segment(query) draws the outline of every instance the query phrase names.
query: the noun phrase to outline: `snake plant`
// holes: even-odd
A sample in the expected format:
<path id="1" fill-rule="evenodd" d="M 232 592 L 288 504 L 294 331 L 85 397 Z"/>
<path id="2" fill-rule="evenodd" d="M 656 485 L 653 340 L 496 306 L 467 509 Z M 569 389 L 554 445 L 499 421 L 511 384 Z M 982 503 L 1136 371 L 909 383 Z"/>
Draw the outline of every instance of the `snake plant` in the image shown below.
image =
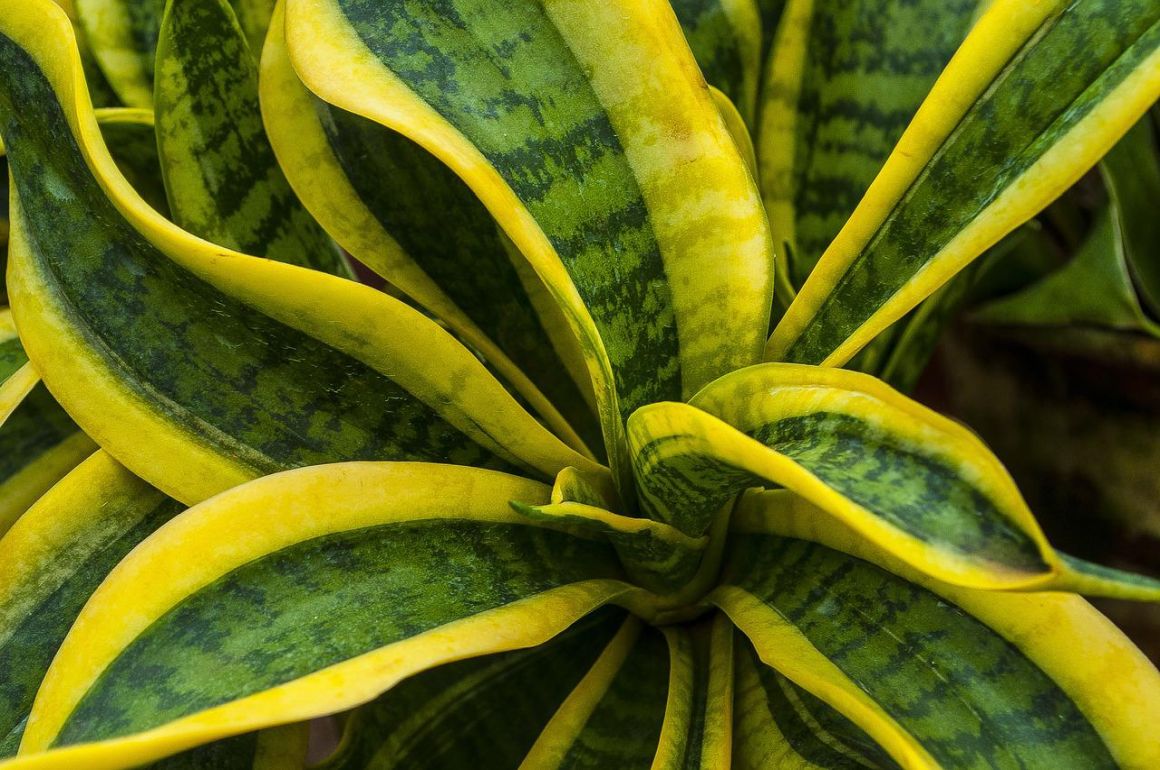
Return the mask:
<path id="1" fill-rule="evenodd" d="M 1054 551 L 1002 465 L 970 431 L 848 364 L 897 328 L 931 328 L 923 302 L 1092 168 L 1160 96 L 1160 6 L 1153 0 L 600 0 L 0 0 L 0 127 L 9 175 L 6 293 L 0 324 L 0 722 L 0 768 L 303 768 L 310 720 L 342 713 L 343 738 L 322 767 L 806 768 L 1160 768 L 1160 673 L 1078 593 L 1156 601 L 1160 584 Z"/>

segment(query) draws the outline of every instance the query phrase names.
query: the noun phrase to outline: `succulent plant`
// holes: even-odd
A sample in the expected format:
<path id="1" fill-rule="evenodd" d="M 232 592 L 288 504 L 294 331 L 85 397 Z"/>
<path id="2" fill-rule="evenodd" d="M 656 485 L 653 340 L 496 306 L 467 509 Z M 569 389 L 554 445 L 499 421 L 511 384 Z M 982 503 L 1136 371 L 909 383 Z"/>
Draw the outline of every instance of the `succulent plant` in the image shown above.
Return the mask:
<path id="1" fill-rule="evenodd" d="M 0 768 L 304 767 L 309 720 L 342 713 L 344 735 L 324 767 L 1154 768 L 1160 765 L 1160 674 L 1128 639 L 1076 594 L 1160 600 L 1160 582 L 1081 561 L 1052 549 L 1004 467 L 974 434 L 864 372 L 841 368 L 891 334 L 891 355 L 925 337 L 936 312 L 911 311 L 1091 169 L 1160 96 L 1160 6 L 1153 0 L 876 0 L 745 2 L 741 0 L 167 0 L 0 0 L 0 124 L 9 172 L 8 313 L 0 317 L 0 522 Z"/>

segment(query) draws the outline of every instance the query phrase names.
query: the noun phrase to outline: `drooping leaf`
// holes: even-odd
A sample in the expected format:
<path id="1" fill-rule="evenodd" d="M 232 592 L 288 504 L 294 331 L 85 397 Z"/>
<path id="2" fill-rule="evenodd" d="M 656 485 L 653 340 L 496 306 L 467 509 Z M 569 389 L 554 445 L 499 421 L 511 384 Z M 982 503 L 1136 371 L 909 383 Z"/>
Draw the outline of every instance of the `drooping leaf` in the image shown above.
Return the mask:
<path id="1" fill-rule="evenodd" d="M 10 291 L 26 350 L 50 389 L 73 418 L 120 462 L 173 497 L 191 503 L 255 476 L 293 466 L 347 459 L 419 459 L 522 469 L 549 477 L 568 465 L 597 470 L 596 464 L 565 447 L 525 412 L 471 354 L 432 321 L 379 291 L 314 271 L 233 253 L 182 232 L 147 207 L 119 174 L 101 142 L 91 113 L 74 101 L 58 101 L 62 89 L 79 87 L 79 68 L 65 17 L 50 4 L 37 0 L 0 19 L 0 56 L 5 68 L 0 103 L 36 105 L 3 126 L 18 197 L 11 252 Z"/>
<path id="2" fill-rule="evenodd" d="M 658 751 L 669 692 L 670 668 L 673 664 L 664 634 L 630 617 L 588 671 L 552 716 L 521 764 L 522 768 L 597 768 L 612 767 L 634 770 L 652 767 Z"/>
<path id="3" fill-rule="evenodd" d="M 936 84 L 846 226 L 829 247 L 769 341 L 766 359 L 835 365 L 843 363 L 883 329 L 912 308 L 972 260 L 1063 192 L 1105 153 L 1160 94 L 1160 6 L 1150 0 L 1066 0 L 1029 4 L 1016 0 L 998 0 L 983 15 Z"/>
<path id="4" fill-rule="evenodd" d="M 307 87 L 327 102 L 399 131 L 447 163 L 482 200 L 561 305 L 586 355 L 613 469 L 623 489 L 631 489 L 621 421 L 639 405 L 660 399 L 686 397 L 719 374 L 755 360 L 755 337 L 767 319 L 772 271 L 769 234 L 754 184 L 688 52 L 674 15 L 663 0 L 627 5 L 555 0 L 544 5 L 473 0 L 436 4 L 342 0 L 321 3 L 288 1 L 286 35 L 293 65 Z"/>
<path id="5" fill-rule="evenodd" d="M 762 33 L 760 13 L 755 0 L 670 0 L 690 47 L 707 82 L 724 93 L 737 108 L 745 125 L 754 126 L 761 64 Z"/>
<path id="6" fill-rule="evenodd" d="M 704 532 L 713 515 L 743 488 L 773 483 L 786 488 L 914 567 L 948 582 L 982 588 L 1020 589 L 1067 588 L 1076 577 L 1049 546 L 1008 473 L 977 437 L 957 424 L 902 396 L 872 377 L 844 370 L 783 364 L 765 364 L 725 376 L 698 393 L 689 404 L 659 404 L 639 409 L 628 424 L 643 503 L 652 516 L 694 536 Z M 1131 581 L 1107 586 L 1085 583 L 1085 590 L 1160 599 L 1160 583 Z"/>
<path id="7" fill-rule="evenodd" d="M 727 553 L 725 577 L 715 599 L 753 644 L 761 660 L 857 724 L 902 766 L 977 767 L 1149 767 L 1156 763 L 1158 748 L 1146 727 L 1160 712 L 1160 674 L 1111 623 L 1078 598 L 1061 594 L 1018 595 L 954 588 L 926 578 L 861 538 L 831 538 L 827 532 L 813 533 L 808 520 L 747 527 L 743 511 L 739 520 L 746 532 L 735 537 Z M 888 571 L 855 557 L 871 557 L 890 566 Z"/>
<path id="8" fill-rule="evenodd" d="M 239 486 L 173 519 L 124 559 L 97 589 L 59 650 L 36 697 L 21 746 L 29 755 L 11 767 L 131 766 L 213 740 L 361 705 L 406 677 L 445 662 L 532 646 L 545 642 L 594 609 L 630 591 L 607 543 L 529 524 L 507 507 L 510 499 L 547 500 L 548 487 L 494 471 L 416 463 L 349 463 L 298 469 Z"/>
<path id="9" fill-rule="evenodd" d="M 347 276 L 352 273 L 339 251 L 301 205 L 286 180 L 263 129 L 259 103 L 257 61 L 227 0 L 206 0 L 194 3 L 172 0 L 167 5 L 159 32 L 154 98 L 160 159 L 173 220 L 188 232 L 233 250 Z"/>
<path id="10" fill-rule="evenodd" d="M 624 621 L 624 612 L 610 607 L 585 618 L 554 639 L 531 650 L 504 653 L 451 664 L 427 671 L 403 682 L 374 701 L 352 712 L 344 724 L 344 737 L 334 755 L 320 765 L 320 770 L 362 770 L 366 768 L 422 768 L 426 770 L 459 770 L 467 766 L 517 768 L 552 715 L 577 684 Z"/>
<path id="11" fill-rule="evenodd" d="M 565 438 L 583 437 L 582 443 L 599 448 L 601 441 L 593 410 L 593 397 L 581 389 L 588 376 L 571 331 L 536 276 L 526 268 L 477 196 L 442 162 L 402 135 L 321 101 L 303 86 L 291 66 L 285 46 L 283 13 L 280 5 L 262 59 L 262 108 L 268 132 L 283 169 L 314 216 L 347 251 L 439 318 L 475 349 Z"/>

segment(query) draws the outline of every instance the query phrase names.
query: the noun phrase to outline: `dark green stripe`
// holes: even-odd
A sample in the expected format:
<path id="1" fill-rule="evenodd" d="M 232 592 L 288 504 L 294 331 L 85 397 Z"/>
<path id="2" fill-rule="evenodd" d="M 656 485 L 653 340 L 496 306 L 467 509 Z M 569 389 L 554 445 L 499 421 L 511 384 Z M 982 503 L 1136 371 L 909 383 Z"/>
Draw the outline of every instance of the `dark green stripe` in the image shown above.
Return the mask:
<path id="1" fill-rule="evenodd" d="M 493 218 L 468 186 L 437 159 L 404 136 L 312 97 L 322 126 L 342 170 L 359 197 L 383 227 L 449 298 L 541 388 L 593 450 L 600 450 L 602 441 L 595 419 L 544 330 L 516 272 Z"/>
<path id="2" fill-rule="evenodd" d="M 650 627 L 645 627 L 617 675 L 569 749 L 560 766 L 561 770 L 593 769 L 648 770 L 656 753 L 663 722 L 668 689 L 669 659 L 666 641 L 661 633 Z"/>
<path id="3" fill-rule="evenodd" d="M 51 288 L 48 295 L 118 380 L 192 437 L 260 473 L 343 459 L 412 459 L 498 467 L 508 467 L 388 378 L 357 361 L 226 296 L 168 260 L 121 218 L 90 175 L 49 85 L 28 55 L 6 37 L 0 37 L 0 113 L 7 113 L 9 105 L 21 105 L 21 117 L 2 126 L 26 216 L 35 269 Z M 206 423 L 224 435 L 201 430 Z"/>
<path id="4" fill-rule="evenodd" d="M 338 250 L 299 202 L 281 170 L 264 131 L 259 104 L 257 63 L 231 8 L 225 0 L 203 0 L 197 3 L 177 2 L 171 5 L 163 21 L 157 59 L 161 67 L 154 89 L 158 145 L 174 221 L 194 234 L 237 251 L 347 276 L 352 274 Z"/>
<path id="5" fill-rule="evenodd" d="M 812 20 L 797 115 L 794 169 L 796 241 L 789 273 L 794 286 L 801 286 L 821 255 L 854 210 L 943 68 L 966 34 L 978 0 L 923 0 L 901 3 L 890 0 L 841 0 L 818 5 Z"/>
<path id="6" fill-rule="evenodd" d="M 0 700 L 0 758 L 16 754 L 26 718 L 43 677 L 59 646 L 84 604 L 113 567 L 139 542 L 181 510 L 182 506 L 141 482 L 136 484 L 103 501 L 101 519 L 97 525 L 77 533 L 73 541 L 59 553 L 53 563 L 53 569 L 68 573 L 59 587 L 38 602 L 6 640 L 0 641 Z M 73 551 L 88 554 L 82 561 L 76 562 Z"/>
<path id="7" fill-rule="evenodd" d="M 384 525 L 329 535 L 283 549 L 239 568 L 192 595 L 157 621 L 120 654 L 84 697 L 56 740 L 62 745 L 121 735 L 157 726 L 182 716 L 269 688 L 458 619 L 468 617 L 579 579 L 619 576 L 615 556 L 606 545 L 528 526 L 487 524 L 452 520 Z"/>
<path id="8" fill-rule="evenodd" d="M 799 629 L 805 637 L 920 742 L 942 766 L 949 768 L 1111 768 L 1116 766 L 1098 734 L 1060 687 L 1014 646 L 962 610 L 934 594 L 874 566 L 816 544 L 768 535 L 736 536 L 728 549 L 724 583 L 739 586 L 757 597 Z"/>
<path id="9" fill-rule="evenodd" d="M 491 0 L 432 0 L 420 3 L 403 0 L 340 0 L 339 5 L 363 41 L 380 60 L 478 147 L 526 205 L 561 256 L 597 326 L 611 360 L 624 417 L 642 404 L 681 397 L 681 384 L 673 306 L 659 251 L 640 190 L 618 139 L 583 70 L 538 3 L 501 4 Z"/>
<path id="10" fill-rule="evenodd" d="M 813 320 L 786 353 L 786 360 L 813 364 L 822 360 L 856 330 L 878 308 L 905 285 L 919 269 L 1001 192 L 1089 113 L 1160 45 L 1160 5 L 1151 0 L 1077 0 L 1048 22 L 997 77 L 993 85 L 975 103 L 823 303 Z"/>
<path id="11" fill-rule="evenodd" d="M 755 669 L 769 709 L 778 729 L 796 753 L 815 764 L 835 770 L 897 769 L 898 765 L 862 730 L 844 716 L 760 661 L 751 643 L 742 636 L 735 647 L 739 660 L 743 655 Z M 824 732 L 824 736 L 819 734 L 818 727 Z M 834 741 L 842 748 L 834 747 Z"/>
<path id="12" fill-rule="evenodd" d="M 1047 571 L 1036 543 L 963 476 L 958 468 L 918 451 L 871 422 L 839 413 L 818 412 L 752 428 L 747 432 L 762 443 L 793 459 L 830 487 L 915 538 L 969 558 L 987 559 L 1022 570 Z"/>
<path id="13" fill-rule="evenodd" d="M 351 770 L 403 768 L 410 770 L 462 770 L 466 768 L 517 768 L 548 721 L 622 623 L 626 613 L 613 607 L 596 612 L 552 641 L 530 650 L 494 655 L 440 667 L 406 680 L 373 702 L 353 712 L 345 728 L 346 737 L 337 754 L 321 766 L 327 770 Z"/>

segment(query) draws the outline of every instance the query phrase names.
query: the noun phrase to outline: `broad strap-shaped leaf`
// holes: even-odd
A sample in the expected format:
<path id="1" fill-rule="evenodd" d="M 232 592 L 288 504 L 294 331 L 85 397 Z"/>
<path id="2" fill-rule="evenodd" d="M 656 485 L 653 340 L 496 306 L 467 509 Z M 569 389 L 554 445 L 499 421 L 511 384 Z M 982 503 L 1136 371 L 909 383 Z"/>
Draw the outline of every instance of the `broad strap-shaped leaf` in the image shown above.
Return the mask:
<path id="1" fill-rule="evenodd" d="M 690 405 L 660 404 L 640 409 L 628 423 L 643 503 L 651 515 L 692 535 L 703 532 L 713 513 L 746 487 L 774 484 L 787 488 L 918 569 L 949 582 L 983 588 L 1036 589 L 1067 586 L 1074 577 L 1047 542 L 1007 472 L 977 437 L 957 424 L 921 406 L 867 375 L 841 370 L 785 364 L 765 364 L 725 376 L 696 395 Z M 1149 599 L 1160 597 L 1153 584 L 1133 585 L 1110 589 Z"/>
<path id="2" fill-rule="evenodd" d="M 321 101 L 306 89 L 293 71 L 285 44 L 283 6 L 279 4 L 262 59 L 262 108 L 270 139 L 289 180 L 317 220 L 352 255 L 439 318 L 489 362 L 561 436 L 599 449 L 602 443 L 586 368 L 567 322 L 543 286 L 499 230 L 491 215 L 467 185 L 438 159 L 398 133 Z"/>
<path id="3" fill-rule="evenodd" d="M 241 255 L 198 239 L 170 224 L 142 202 L 109 159 L 84 96 L 66 17 L 46 0 L 6 5 L 0 17 L 0 104 L 34 105 L 3 126 L 16 190 L 9 287 L 26 350 L 53 394 L 84 430 L 131 470 L 175 498 L 190 504 L 253 477 L 290 467 L 348 459 L 427 460 L 520 469 L 548 478 L 569 465 L 599 473 L 599 466 L 565 446 L 529 415 L 467 350 L 438 325 L 402 303 L 368 287 L 300 267 Z"/>
<path id="4" fill-rule="evenodd" d="M 670 669 L 682 665 L 673 659 L 665 634 L 630 617 L 603 650 L 599 657 L 553 715 L 520 765 L 523 769 L 584 768 L 622 768 L 632 770 L 653 767 L 662 735 L 670 688 Z"/>
<path id="5" fill-rule="evenodd" d="M 227 0 L 207 0 L 195 3 L 172 0 L 167 5 L 159 33 L 154 97 L 157 125 L 157 140 L 173 221 L 191 233 L 229 249 L 347 276 L 352 273 L 339 251 L 296 198 L 282 172 L 264 132 L 259 103 L 257 61 Z"/>
<path id="6" fill-rule="evenodd" d="M 997 0 L 982 16 L 937 82 L 855 212 L 825 253 L 767 344 L 766 359 L 839 365 L 975 258 L 1062 193 L 1115 143 L 1160 95 L 1160 7 L 1152 0 L 1057 0 L 1032 4 L 1017 0 Z"/>
<path id="7" fill-rule="evenodd" d="M 624 611 L 609 607 L 592 614 L 550 641 L 533 649 L 503 653 L 446 665 L 411 677 L 346 717 L 343 738 L 334 754 L 319 766 L 324 770 L 351 770 L 425 767 L 431 770 L 460 770 L 465 767 L 517 768 L 552 715 L 586 673 L 624 621 Z"/>
<path id="8" fill-rule="evenodd" d="M 80 27 L 101 71 L 122 102 L 129 107 L 152 107 L 155 57 L 166 0 L 73 0 Z M 259 51 L 271 16 L 274 0 L 229 0 L 255 54 Z"/>
<path id="9" fill-rule="evenodd" d="M 707 82 L 725 94 L 736 107 L 745 125 L 755 126 L 759 76 L 761 71 L 762 28 L 759 8 L 754 0 L 670 0 L 690 47 Z"/>
<path id="10" fill-rule="evenodd" d="M 902 767 L 987 768 L 1002 767 L 1049 768 L 1152 767 L 1160 755 L 1149 728 L 1160 712 L 1160 674 L 1114 626 L 1077 597 L 1060 594 L 1019 595 L 953 588 L 925 578 L 860 537 L 833 541 L 806 521 L 762 532 L 758 526 L 736 533 L 728 551 L 723 585 L 713 596 L 753 645 L 760 660 L 855 723 Z M 771 711 L 778 709 L 775 677 L 761 676 Z M 873 552 L 875 561 L 890 561 L 889 571 L 857 558 Z M 857 747 L 846 729 L 842 745 Z"/>
<path id="11" fill-rule="evenodd" d="M 669 690 L 657 753 L 651 766 L 660 770 L 708 770 L 730 766 L 733 749 L 734 682 L 733 648 L 734 638 L 733 624 L 722 613 L 715 613 L 691 625 L 669 626 L 663 629 L 668 646 L 670 662 Z"/>
<path id="12" fill-rule="evenodd" d="M 358 706 L 411 675 L 445 662 L 542 644 L 600 606 L 631 592 L 607 543 L 532 525 L 509 509 L 509 499 L 547 500 L 548 486 L 493 471 L 418 463 L 344 463 L 289 471 L 234 488 L 173 519 L 125 558 L 94 593 L 58 652 L 36 698 L 20 748 L 27 756 L 10 767 L 129 767 L 206 742 Z"/>
<path id="13" fill-rule="evenodd" d="M 898 766 L 885 751 L 850 720 L 760 661 L 751 643 L 743 637 L 736 644 L 735 661 L 737 701 L 735 711 L 733 766 L 743 770 L 753 770 L 770 767 L 810 770 L 817 768 L 837 768 L 843 770 L 895 770 Z"/>
<path id="14" fill-rule="evenodd" d="M 1154 270 L 1160 234 L 1153 206 L 1160 195 L 1160 152 L 1152 135 L 1151 118 L 1146 116 L 1117 144 L 1100 166 L 1111 200 L 1099 214 L 1085 242 L 1067 265 L 1025 289 L 988 305 L 971 315 L 983 322 L 1019 325 L 1093 325 L 1160 336 L 1160 325 L 1150 317 L 1140 302 L 1148 299 L 1147 287 L 1157 279 L 1148 272 Z"/>
<path id="15" fill-rule="evenodd" d="M 658 400 L 685 398 L 714 377 L 754 360 L 769 308 L 772 244 L 755 185 L 700 76 L 670 6 L 662 0 L 625 5 L 564 0 L 513 4 L 487 0 L 456 0 L 450 3 L 352 0 L 288 0 L 286 35 L 291 58 L 304 83 L 323 100 L 405 134 L 451 167 L 481 199 L 563 309 L 588 361 L 613 470 L 626 493 L 631 485 L 621 423 L 637 406 Z"/>
<path id="16" fill-rule="evenodd" d="M 902 3 L 895 0 L 842 0 L 838 2 L 791 0 L 786 6 L 764 84 L 762 122 L 758 136 L 763 199 L 780 246 L 784 242 L 792 285 L 800 287 L 861 199 L 938 76 L 967 33 L 978 0 L 926 0 Z"/>
<path id="17" fill-rule="evenodd" d="M 1143 309 L 1132 281 L 1126 257 L 1122 226 L 1114 205 L 1100 211 L 1086 242 L 1067 265 L 1024 290 L 987 305 L 972 314 L 972 320 L 997 324 L 1042 326 L 1093 325 L 1160 336 L 1160 325 L 1151 319 Z"/>
<path id="18" fill-rule="evenodd" d="M 0 540 L 0 668 L 5 672 L 0 682 L 0 758 L 15 755 L 33 699 L 53 657 L 80 610 L 109 571 L 139 542 L 182 509 L 180 505 L 137 478 L 99 450 L 46 493 Z"/>

